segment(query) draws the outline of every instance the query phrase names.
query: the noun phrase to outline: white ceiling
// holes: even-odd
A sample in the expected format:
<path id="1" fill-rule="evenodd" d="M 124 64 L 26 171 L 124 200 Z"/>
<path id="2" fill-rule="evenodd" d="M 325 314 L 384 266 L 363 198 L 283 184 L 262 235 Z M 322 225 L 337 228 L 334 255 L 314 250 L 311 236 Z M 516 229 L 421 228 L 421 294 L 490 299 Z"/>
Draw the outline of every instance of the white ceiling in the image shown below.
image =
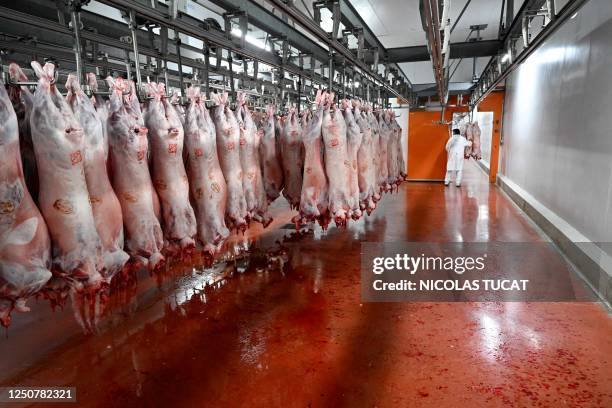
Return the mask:
<path id="1" fill-rule="evenodd" d="M 425 34 L 422 27 L 418 5 L 419 5 L 419 0 L 351 0 L 351 3 L 359 14 L 375 35 L 377 35 L 384 47 L 388 48 L 421 45 L 425 44 Z"/>
<path id="2" fill-rule="evenodd" d="M 424 45 L 426 41 L 422 27 L 419 9 L 419 0 L 349 0 L 373 32 L 378 36 L 385 47 L 389 48 Z M 451 42 L 464 42 L 470 31 L 470 25 L 483 24 L 488 24 L 487 29 L 481 33 L 483 39 L 497 39 L 502 0 L 472 0 L 461 19 L 451 37 Z M 455 23 L 456 19 L 468 0 L 451 0 L 451 25 Z"/>
<path id="3" fill-rule="evenodd" d="M 426 37 L 422 26 L 419 9 L 419 0 L 349 0 L 369 27 L 386 48 L 421 46 L 426 44 Z M 451 42 L 465 42 L 470 32 L 470 25 L 488 24 L 487 28 L 481 32 L 481 39 L 494 39 L 498 37 L 500 14 L 503 0 L 471 0 L 471 1 L 451 36 Z M 434 83 L 431 61 L 421 61 L 398 64 L 413 84 Z M 472 78 L 472 59 L 462 61 L 451 82 L 470 82 Z M 468 0 L 451 0 L 450 18 L 452 26 Z M 476 65 L 476 72 L 480 74 L 490 58 L 477 58 Z M 523 0 L 516 0 L 515 9 L 519 7 Z"/>
<path id="4" fill-rule="evenodd" d="M 416 62 L 402 63 L 398 64 L 409 79 L 414 84 L 420 84 L 435 83 L 431 61 L 420 61 Z M 471 82 L 473 69 L 473 59 L 463 59 L 455 72 L 451 80 L 453 82 Z M 481 57 L 476 59 L 476 71 L 479 75 L 489 61 L 490 57 Z M 452 60 L 454 71 L 454 65 L 460 61 L 458 60 Z"/>

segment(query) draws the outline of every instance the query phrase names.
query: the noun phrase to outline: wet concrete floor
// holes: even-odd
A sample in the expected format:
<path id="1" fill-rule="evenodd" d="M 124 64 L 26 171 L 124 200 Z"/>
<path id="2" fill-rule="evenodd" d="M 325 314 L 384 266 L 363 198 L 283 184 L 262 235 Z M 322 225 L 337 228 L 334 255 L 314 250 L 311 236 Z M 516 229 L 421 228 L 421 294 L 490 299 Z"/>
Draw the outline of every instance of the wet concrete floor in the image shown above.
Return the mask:
<path id="1" fill-rule="evenodd" d="M 243 274 L 229 267 L 210 274 L 194 264 L 169 266 L 164 276 L 155 279 L 143 276 L 116 289 L 111 298 L 109 310 L 97 335 L 82 335 L 68 308 L 53 313 L 45 303 L 35 304 L 31 313 L 16 316 L 6 338 L 0 339 L 1 386 L 76 386 L 79 406 L 103 407 L 152 406 L 292 406 L 529 407 L 612 407 L 612 319 L 601 305 L 594 302 L 555 302 L 362 303 L 360 295 L 360 242 L 421 241 L 437 242 L 456 241 L 537 242 L 546 240 L 502 192 L 488 184 L 483 172 L 469 162 L 461 189 L 434 183 L 405 183 L 396 194 L 386 197 L 371 218 L 350 224 L 348 230 L 337 229 L 291 238 L 283 243 L 288 261 L 282 270 L 249 267 Z M 234 245 L 270 247 L 281 238 L 295 233 L 286 224 L 292 214 L 280 203 L 275 205 L 275 222 L 268 231 L 253 230 L 244 237 L 234 237 Z"/>

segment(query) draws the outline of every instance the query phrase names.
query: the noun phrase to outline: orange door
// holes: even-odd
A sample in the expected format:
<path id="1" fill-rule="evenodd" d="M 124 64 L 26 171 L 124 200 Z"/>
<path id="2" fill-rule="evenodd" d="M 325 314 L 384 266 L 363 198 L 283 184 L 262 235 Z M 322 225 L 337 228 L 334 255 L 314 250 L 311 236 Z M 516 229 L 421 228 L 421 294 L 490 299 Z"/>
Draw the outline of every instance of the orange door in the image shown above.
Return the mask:
<path id="1" fill-rule="evenodd" d="M 413 180 L 444 180 L 447 157 L 445 146 L 449 136 L 448 126 L 443 124 L 436 124 L 435 122 L 440 120 L 441 112 L 418 111 L 409 113 L 408 161 L 408 179 Z"/>

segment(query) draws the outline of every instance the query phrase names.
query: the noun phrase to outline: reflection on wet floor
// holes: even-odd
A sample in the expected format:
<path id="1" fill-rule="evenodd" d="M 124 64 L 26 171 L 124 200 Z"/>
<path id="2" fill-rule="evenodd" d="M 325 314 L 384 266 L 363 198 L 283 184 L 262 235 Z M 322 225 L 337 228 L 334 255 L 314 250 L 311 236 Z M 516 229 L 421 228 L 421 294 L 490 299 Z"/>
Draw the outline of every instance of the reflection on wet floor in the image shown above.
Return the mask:
<path id="1" fill-rule="evenodd" d="M 3 370 L 0 381 L 1 385 L 75 386 L 79 405 L 85 406 L 286 406 L 408 406 L 424 407 L 489 406 L 495 407 L 538 406 L 612 407 L 612 320 L 597 303 L 467 303 L 362 303 L 360 295 L 360 242 L 423 241 L 507 241 L 530 242 L 544 239 L 503 194 L 488 185 L 479 170 L 468 164 L 462 188 L 444 187 L 440 184 L 410 183 L 401 187 L 399 193 L 386 197 L 371 218 L 350 224 L 347 231 L 334 228 L 299 234 L 285 226 L 292 215 L 281 203 L 274 206 L 275 224 L 265 231 L 253 230 L 231 242 L 248 248 L 251 256 L 205 270 L 197 261 L 174 264 L 152 279 L 144 271 L 117 285 L 97 335 L 83 337 L 69 310 L 52 313 L 46 304 L 35 305 L 31 314 L 18 315 L 6 338 L 0 342 Z M 264 254 L 272 247 L 277 258 L 270 266 Z"/>

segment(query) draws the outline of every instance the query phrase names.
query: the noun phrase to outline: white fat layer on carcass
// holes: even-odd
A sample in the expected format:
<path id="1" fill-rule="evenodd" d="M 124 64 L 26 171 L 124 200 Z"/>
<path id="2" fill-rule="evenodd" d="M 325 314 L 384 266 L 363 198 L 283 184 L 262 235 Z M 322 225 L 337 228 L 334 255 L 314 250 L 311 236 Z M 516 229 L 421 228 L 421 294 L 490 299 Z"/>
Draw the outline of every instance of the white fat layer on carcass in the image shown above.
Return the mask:
<path id="1" fill-rule="evenodd" d="M 4 260 L 0 266 L 0 271 L 3 279 L 15 288 L 19 288 L 18 293 L 23 288 L 27 288 L 29 292 L 34 293 L 41 289 L 44 284 L 51 278 L 51 272 L 43 266 L 35 267 L 31 265 L 26 266 L 11 262 L 4 262 Z M 15 295 L 19 295 L 17 292 Z"/>
<path id="2" fill-rule="evenodd" d="M 22 245 L 26 245 L 32 241 L 35 235 L 38 225 L 38 220 L 36 217 L 32 217 L 23 222 L 11 230 L 7 231 L 1 238 L 0 248 L 4 248 L 11 245 L 19 246 Z"/>

